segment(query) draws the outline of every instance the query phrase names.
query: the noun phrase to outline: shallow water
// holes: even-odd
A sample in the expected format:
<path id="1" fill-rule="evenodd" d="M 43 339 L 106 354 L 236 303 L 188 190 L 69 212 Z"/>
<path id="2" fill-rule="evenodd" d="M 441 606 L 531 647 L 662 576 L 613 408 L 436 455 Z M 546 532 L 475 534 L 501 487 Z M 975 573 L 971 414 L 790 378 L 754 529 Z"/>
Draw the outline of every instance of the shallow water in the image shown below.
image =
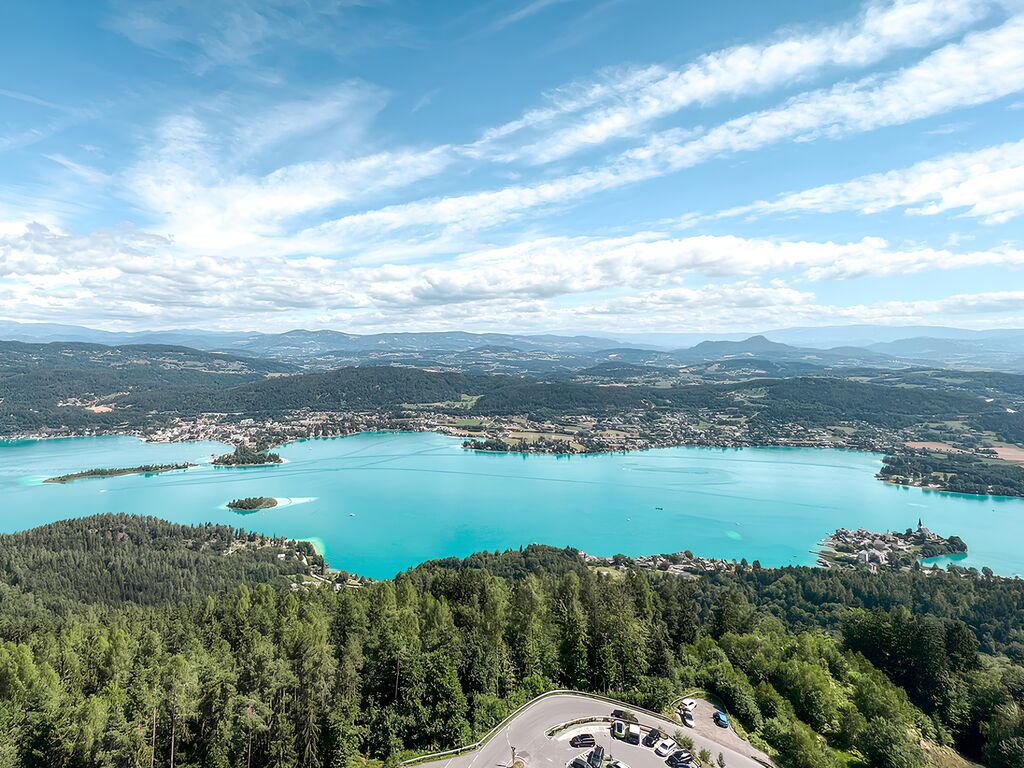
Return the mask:
<path id="1" fill-rule="evenodd" d="M 16 531 L 64 518 L 107 512 L 145 513 L 181 523 L 221 522 L 267 533 L 314 540 L 333 566 L 371 577 L 386 577 L 427 559 L 539 543 L 576 547 L 598 555 L 633 555 L 690 550 L 699 555 L 760 561 L 765 566 L 814 563 L 813 546 L 836 527 L 904 530 L 922 518 L 925 525 L 945 535 L 959 534 L 971 549 L 959 565 L 991 568 L 1003 575 L 1024 574 L 1024 500 L 965 496 L 888 485 L 873 478 L 881 463 L 878 454 L 835 450 L 770 448 L 739 449 L 671 448 L 624 454 L 557 456 L 478 453 L 462 450 L 460 440 L 429 433 L 380 433 L 293 442 L 277 450 L 289 462 L 281 466 L 238 468 L 204 466 L 165 474 L 80 480 L 65 484 L 41 484 L 46 477 L 94 468 L 205 460 L 228 449 L 217 443 L 146 444 L 129 437 L 68 438 L 59 440 L 0 442 L 0 531 Z M 291 502 L 242 516 L 224 507 L 229 500 L 249 496 L 271 496 Z"/>

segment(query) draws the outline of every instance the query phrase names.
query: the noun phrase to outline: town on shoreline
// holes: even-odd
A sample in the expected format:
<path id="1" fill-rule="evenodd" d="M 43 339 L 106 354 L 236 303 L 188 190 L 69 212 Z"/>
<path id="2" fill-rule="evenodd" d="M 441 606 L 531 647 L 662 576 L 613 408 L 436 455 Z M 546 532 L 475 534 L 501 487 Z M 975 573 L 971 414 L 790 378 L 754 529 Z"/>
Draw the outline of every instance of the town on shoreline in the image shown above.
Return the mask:
<path id="1" fill-rule="evenodd" d="M 78 430 L 59 429 L 26 433 L 7 439 L 38 439 L 109 434 L 131 435 L 149 442 L 215 441 L 233 446 L 233 452 L 213 459 L 218 465 L 275 464 L 282 460 L 270 450 L 291 441 L 387 431 L 432 432 L 461 439 L 466 450 L 561 455 L 622 452 L 671 447 L 741 448 L 762 447 L 826 448 L 868 451 L 886 455 L 877 478 L 891 483 L 978 495 L 1024 496 L 1024 484 L 999 465 L 979 468 L 981 459 L 943 452 L 942 462 L 959 462 L 957 474 L 932 459 L 934 451 L 908 439 L 916 435 L 905 430 L 887 429 L 863 423 L 824 427 L 782 422 L 765 426 L 719 413 L 665 413 L 652 422 L 641 409 L 610 416 L 564 415 L 556 419 L 487 416 L 471 418 L 447 411 L 411 408 L 393 411 L 325 411 L 299 410 L 264 418 L 214 412 L 191 418 L 172 416 L 141 428 Z"/>

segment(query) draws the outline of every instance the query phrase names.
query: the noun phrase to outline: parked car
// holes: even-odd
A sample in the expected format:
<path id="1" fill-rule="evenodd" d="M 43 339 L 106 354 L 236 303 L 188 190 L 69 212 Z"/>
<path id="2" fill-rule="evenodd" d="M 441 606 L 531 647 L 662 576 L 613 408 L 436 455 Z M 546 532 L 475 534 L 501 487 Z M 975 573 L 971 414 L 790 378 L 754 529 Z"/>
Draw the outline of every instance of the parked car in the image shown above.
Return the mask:
<path id="1" fill-rule="evenodd" d="M 692 713 L 687 711 L 682 713 L 681 718 L 683 724 L 691 728 L 695 727 L 695 722 Z"/>
<path id="2" fill-rule="evenodd" d="M 666 738 L 657 745 L 655 752 L 658 756 L 663 757 L 667 756 L 668 754 L 672 752 L 676 745 L 674 740 Z"/>
<path id="3" fill-rule="evenodd" d="M 665 736 L 656 728 L 652 728 L 643 740 L 643 745 L 649 748 L 655 747 Z"/>
<path id="4" fill-rule="evenodd" d="M 575 748 L 591 748 L 595 746 L 596 742 L 594 736 L 588 733 L 580 734 L 573 737 L 570 741 L 570 745 Z"/>
<path id="5" fill-rule="evenodd" d="M 636 745 L 640 743 L 641 732 L 638 724 L 635 723 L 628 726 L 625 740 L 627 743 Z"/>
<path id="6" fill-rule="evenodd" d="M 611 734 L 613 738 L 620 739 L 624 739 L 626 734 L 626 725 L 622 720 L 617 720 L 613 722 L 611 729 Z"/>
<path id="7" fill-rule="evenodd" d="M 729 725 L 727 717 L 724 713 L 720 711 L 716 711 L 713 716 L 714 723 L 720 727 L 724 728 L 728 728 Z"/>
<path id="8" fill-rule="evenodd" d="M 697 704 L 696 700 L 690 698 L 686 698 L 682 700 L 678 709 L 692 712 L 696 708 Z"/>
<path id="9" fill-rule="evenodd" d="M 622 720 L 628 722 L 637 722 L 637 718 L 635 714 L 626 710 L 617 709 L 612 712 L 613 718 Z"/>
<path id="10" fill-rule="evenodd" d="M 666 763 L 674 768 L 680 768 L 692 761 L 692 755 L 689 751 L 681 749 L 674 752 L 667 758 Z"/>
<path id="11" fill-rule="evenodd" d="M 575 757 L 569 764 L 568 768 L 591 768 L 590 764 L 582 757 Z"/>
<path id="12" fill-rule="evenodd" d="M 608 768 L 630 768 L 629 765 L 620 760 L 612 760 L 609 764 Z"/>
<path id="13" fill-rule="evenodd" d="M 588 755 L 588 761 L 591 767 L 592 768 L 600 768 L 604 755 L 604 748 L 598 744 Z"/>

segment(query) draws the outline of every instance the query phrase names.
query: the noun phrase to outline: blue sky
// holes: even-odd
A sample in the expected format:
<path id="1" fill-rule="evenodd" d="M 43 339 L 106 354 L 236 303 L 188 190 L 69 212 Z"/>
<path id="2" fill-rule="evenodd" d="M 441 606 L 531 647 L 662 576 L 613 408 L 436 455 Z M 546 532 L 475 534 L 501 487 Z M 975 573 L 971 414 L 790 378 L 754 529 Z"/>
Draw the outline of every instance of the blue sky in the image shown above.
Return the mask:
<path id="1" fill-rule="evenodd" d="M 345 330 L 722 331 L 852 323 L 945 324 L 966 327 L 1024 327 L 1024 0 L 875 0 L 870 2 L 615 0 L 484 0 L 472 3 L 290 0 L 85 2 L 37 1 L 6 6 L 0 26 L 0 316 L 13 320 L 67 322 L 114 329 L 185 327 L 282 330 L 297 326 Z"/>

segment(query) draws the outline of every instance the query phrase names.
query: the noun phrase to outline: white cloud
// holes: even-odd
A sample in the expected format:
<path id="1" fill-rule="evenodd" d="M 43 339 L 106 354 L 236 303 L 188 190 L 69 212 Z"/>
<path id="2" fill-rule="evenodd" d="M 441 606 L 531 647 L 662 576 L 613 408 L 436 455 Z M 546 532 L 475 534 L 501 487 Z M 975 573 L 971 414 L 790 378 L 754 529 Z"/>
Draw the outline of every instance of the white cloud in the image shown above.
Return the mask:
<path id="1" fill-rule="evenodd" d="M 1024 17 L 1016 17 L 996 28 L 968 35 L 963 41 L 945 46 L 916 63 L 885 77 L 872 77 L 798 95 L 778 107 L 741 116 L 695 136 L 691 132 L 674 129 L 655 134 L 645 144 L 620 154 L 604 166 L 536 183 L 398 204 L 354 214 L 312 228 L 301 235 L 320 251 L 329 251 L 333 243 L 343 243 L 350 237 L 409 228 L 441 228 L 448 232 L 478 230 L 499 225 L 541 207 L 567 204 L 579 197 L 662 176 L 731 154 L 756 150 L 783 141 L 805 141 L 821 138 L 839 138 L 846 135 L 909 122 L 964 107 L 981 104 L 1024 89 Z"/>
<path id="2" fill-rule="evenodd" d="M 551 106 L 529 112 L 521 118 L 487 132 L 475 148 L 482 152 L 492 143 L 528 128 L 582 114 L 525 146 L 497 151 L 508 156 L 521 156 L 538 163 L 549 162 L 618 137 L 636 137 L 654 121 L 691 106 L 759 92 L 805 80 L 828 67 L 847 68 L 871 66 L 898 50 L 925 46 L 968 28 L 990 13 L 994 4 L 989 0 L 898 0 L 869 4 L 857 20 L 815 32 L 791 34 L 766 43 L 739 46 L 713 52 L 678 70 L 654 66 L 637 70 L 609 71 L 597 82 L 570 85 L 551 94 Z"/>
<path id="3" fill-rule="evenodd" d="M 263 175 L 244 172 L 223 164 L 222 146 L 198 117 L 180 114 L 163 122 L 153 147 L 125 176 L 129 194 L 158 217 L 158 228 L 182 244 L 208 252 L 220 252 L 238 248 L 266 246 L 279 250 L 290 246 L 262 241 L 290 235 L 287 222 L 295 217 L 320 212 L 333 206 L 368 198 L 383 191 L 402 187 L 437 173 L 453 160 L 446 146 L 422 150 L 394 150 L 334 160 L 323 159 L 286 165 Z"/>
<path id="4" fill-rule="evenodd" d="M 99 322 L 157 323 L 162 325 L 229 324 L 259 312 L 284 326 L 300 324 L 312 314 L 366 314 L 382 325 L 426 318 L 485 316 L 515 326 L 520 321 L 511 308 L 555 316 L 585 309 L 595 318 L 619 312 L 632 323 L 635 309 L 647 305 L 651 317 L 675 323 L 680 312 L 697 312 L 711 320 L 714 312 L 779 311 L 787 305 L 803 309 L 815 304 L 813 289 L 818 281 L 994 265 L 1024 267 L 1024 252 L 1007 249 L 962 253 L 931 249 L 900 250 L 877 238 L 843 243 L 704 236 L 670 239 L 653 232 L 618 238 L 540 238 L 501 248 L 486 248 L 440 263 L 355 266 L 334 259 L 250 254 L 228 259 L 203 255 L 163 237 L 126 227 L 79 236 L 32 224 L 18 233 L 0 237 L 0 315 Z M 982 302 L 955 312 L 997 312 Z M 927 310 L 941 313 L 945 304 Z"/>
<path id="5" fill-rule="evenodd" d="M 1000 224 L 1024 214 L 1024 140 L 969 152 L 957 153 L 918 163 L 907 168 L 863 176 L 845 182 L 821 186 L 722 211 L 719 216 L 756 216 L 802 212 L 830 213 L 844 211 L 872 214 L 895 208 L 901 208 L 914 215 L 930 215 L 959 210 L 965 216 L 980 218 L 987 224 Z"/>
<path id="6" fill-rule="evenodd" d="M 677 142 L 671 133 L 655 137 L 648 146 L 631 152 L 638 159 L 659 158 L 675 169 L 685 168 L 723 154 L 755 150 L 782 140 L 810 140 L 822 137 L 832 138 L 910 122 L 956 109 L 985 103 L 1024 89 L 1024 17 L 1015 17 L 997 28 L 970 34 L 960 43 L 947 45 L 914 64 L 886 78 L 873 77 L 795 96 L 780 107 L 742 116 L 717 127 L 691 141 Z"/>

